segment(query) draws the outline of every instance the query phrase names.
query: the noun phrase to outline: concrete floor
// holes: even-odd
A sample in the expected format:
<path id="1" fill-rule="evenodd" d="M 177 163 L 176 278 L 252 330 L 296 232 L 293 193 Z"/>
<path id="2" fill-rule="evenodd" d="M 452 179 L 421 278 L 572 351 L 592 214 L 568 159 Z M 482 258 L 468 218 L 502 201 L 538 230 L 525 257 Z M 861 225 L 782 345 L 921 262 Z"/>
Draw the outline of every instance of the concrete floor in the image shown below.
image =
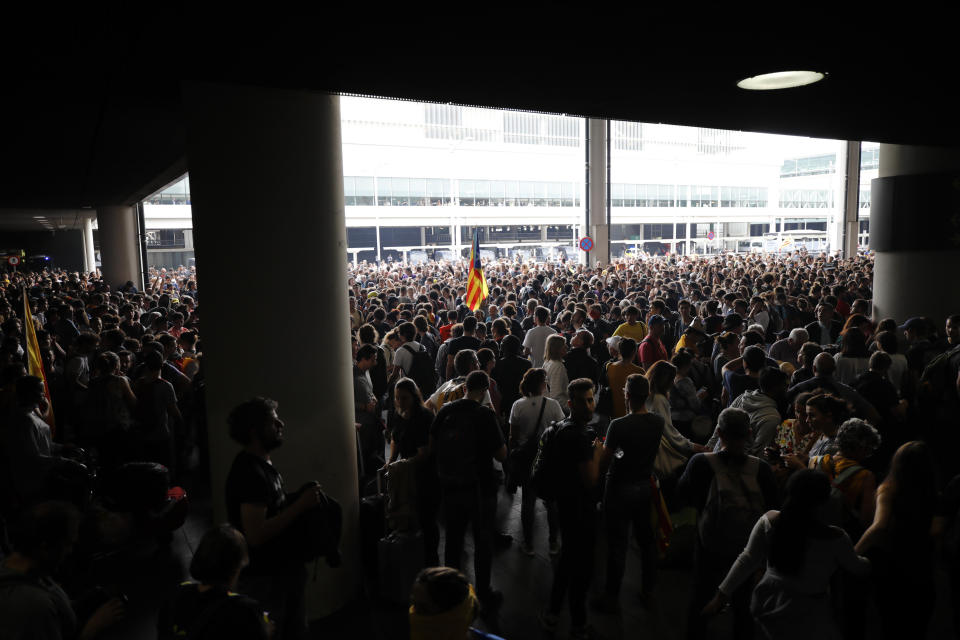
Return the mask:
<path id="1" fill-rule="evenodd" d="M 106 634 L 104 640 L 156 638 L 156 616 L 160 606 L 181 580 L 188 579 L 187 567 L 193 550 L 210 524 L 208 502 L 195 491 L 192 514 L 185 526 L 177 532 L 168 550 L 144 549 L 139 555 L 113 564 L 106 563 L 88 580 L 114 585 L 130 598 L 127 618 Z M 520 498 L 500 493 L 498 515 L 503 530 L 514 536 L 514 545 L 495 552 L 493 586 L 504 593 L 504 603 L 495 616 L 478 620 L 477 626 L 512 640 L 550 637 L 540 630 L 535 616 L 548 599 L 552 576 L 551 558 L 548 553 L 545 511 L 539 505 L 535 541 L 536 557 L 529 557 L 520 550 Z M 618 616 L 605 615 L 589 610 L 590 622 L 604 639 L 647 637 L 669 640 L 684 637 L 691 570 L 680 566 L 662 568 L 659 573 L 656 600 L 650 609 L 641 608 L 635 598 L 639 591 L 639 561 L 635 549 L 628 553 L 626 576 L 621 596 L 622 613 Z M 364 640 L 405 640 L 408 636 L 405 607 L 364 598 L 334 615 L 311 624 L 311 634 L 314 638 Z M 954 637 L 945 575 L 940 575 L 937 608 L 928 638 Z M 720 639 L 731 638 L 729 616 L 721 615 L 711 622 L 711 636 Z M 602 583 L 605 562 L 605 551 L 601 535 L 591 595 Z M 880 637 L 875 611 L 868 614 L 867 638 Z M 556 637 L 567 637 L 569 616 L 564 611 Z M 675 540 L 681 550 L 693 533 L 689 527 Z M 463 563 L 472 579 L 472 558 Z M 466 553 L 472 553 L 469 533 Z"/>

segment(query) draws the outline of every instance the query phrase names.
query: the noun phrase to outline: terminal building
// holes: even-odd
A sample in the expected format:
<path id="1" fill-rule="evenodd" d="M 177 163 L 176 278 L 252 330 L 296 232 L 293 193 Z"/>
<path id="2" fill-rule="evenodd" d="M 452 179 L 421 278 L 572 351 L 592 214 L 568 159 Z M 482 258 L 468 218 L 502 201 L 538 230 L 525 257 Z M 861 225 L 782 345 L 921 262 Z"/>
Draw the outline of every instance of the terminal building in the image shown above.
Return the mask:
<path id="1" fill-rule="evenodd" d="M 577 117 L 359 97 L 341 98 L 347 255 L 351 262 L 446 260 L 465 255 L 477 227 L 482 256 L 516 258 L 579 257 L 578 242 L 585 234 L 584 175 L 586 120 Z M 651 253 L 777 252 L 803 247 L 815 251 L 840 250 L 846 144 L 838 141 L 681 126 L 612 121 L 610 125 L 610 257 L 645 251 Z M 148 261 L 155 268 L 194 264 L 189 177 L 185 177 L 143 201 Z M 858 247 L 869 247 L 870 180 L 877 175 L 879 144 L 863 143 L 860 149 L 860 189 L 858 197 Z"/>

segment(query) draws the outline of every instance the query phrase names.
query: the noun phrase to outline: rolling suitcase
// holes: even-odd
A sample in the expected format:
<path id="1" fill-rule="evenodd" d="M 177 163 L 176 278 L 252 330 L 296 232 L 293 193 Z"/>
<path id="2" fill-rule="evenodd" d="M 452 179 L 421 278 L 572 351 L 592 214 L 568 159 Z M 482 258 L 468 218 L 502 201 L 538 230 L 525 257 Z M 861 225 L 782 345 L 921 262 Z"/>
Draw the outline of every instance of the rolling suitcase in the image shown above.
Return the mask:
<path id="1" fill-rule="evenodd" d="M 378 542 L 386 533 L 386 497 L 382 490 L 381 474 L 378 473 L 376 479 L 376 494 L 362 498 L 360 502 L 359 515 L 360 540 L 362 561 L 365 574 L 369 577 L 375 576 L 378 568 Z"/>
<path id="2" fill-rule="evenodd" d="M 399 604 L 409 604 L 412 584 L 424 564 L 424 542 L 421 534 L 395 531 L 380 539 L 378 545 L 378 565 L 379 593 L 384 600 Z"/>
<path id="3" fill-rule="evenodd" d="M 424 565 L 424 544 L 422 535 L 416 528 L 415 515 L 413 522 L 409 518 L 401 517 L 404 509 L 410 506 L 398 497 L 403 488 L 402 474 L 398 467 L 403 463 L 394 463 L 386 475 L 387 488 L 389 496 L 388 528 L 397 527 L 379 540 L 377 552 L 379 593 L 385 601 L 400 604 L 408 604 L 411 590 L 415 578 Z"/>

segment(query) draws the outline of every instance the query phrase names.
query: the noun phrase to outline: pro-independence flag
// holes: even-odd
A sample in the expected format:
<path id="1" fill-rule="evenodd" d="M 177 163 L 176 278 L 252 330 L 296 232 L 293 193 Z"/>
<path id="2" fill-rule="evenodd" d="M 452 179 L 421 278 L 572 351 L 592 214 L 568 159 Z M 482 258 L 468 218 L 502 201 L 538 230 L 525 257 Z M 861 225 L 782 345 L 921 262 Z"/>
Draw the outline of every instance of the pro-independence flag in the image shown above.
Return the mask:
<path id="1" fill-rule="evenodd" d="M 28 374 L 43 379 L 48 408 L 45 418 L 51 428 L 51 432 L 55 431 L 55 423 L 48 383 L 43 366 L 29 302 L 29 297 L 25 285 L 23 289 L 24 313 L 24 323 L 27 346 Z"/>
<path id="2" fill-rule="evenodd" d="M 488 297 L 489 293 L 483 272 L 480 259 L 478 230 L 474 228 L 474 237 L 470 257 L 470 267 L 469 271 L 466 295 L 466 301 L 470 309 L 474 311 L 480 308 L 483 301 Z"/>

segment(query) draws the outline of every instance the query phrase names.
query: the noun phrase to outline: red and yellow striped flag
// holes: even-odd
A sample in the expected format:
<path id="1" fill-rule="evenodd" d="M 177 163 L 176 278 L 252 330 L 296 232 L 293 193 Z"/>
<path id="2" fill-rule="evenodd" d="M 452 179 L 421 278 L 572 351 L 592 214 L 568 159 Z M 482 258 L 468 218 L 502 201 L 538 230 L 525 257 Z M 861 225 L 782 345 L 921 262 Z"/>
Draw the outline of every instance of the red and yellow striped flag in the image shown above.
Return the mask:
<path id="1" fill-rule="evenodd" d="M 24 313 L 24 323 L 27 347 L 27 362 L 28 374 L 42 379 L 48 404 L 48 408 L 45 418 L 51 428 L 51 432 L 55 434 L 55 423 L 49 386 L 44 370 L 29 302 L 29 297 L 25 285 L 23 289 Z"/>
<path id="2" fill-rule="evenodd" d="M 487 285 L 482 268 L 479 251 L 479 240 L 478 231 L 475 227 L 473 243 L 471 248 L 469 273 L 466 294 L 466 300 L 467 304 L 471 310 L 475 311 L 480 308 L 483 301 L 488 297 L 489 293 Z"/>

